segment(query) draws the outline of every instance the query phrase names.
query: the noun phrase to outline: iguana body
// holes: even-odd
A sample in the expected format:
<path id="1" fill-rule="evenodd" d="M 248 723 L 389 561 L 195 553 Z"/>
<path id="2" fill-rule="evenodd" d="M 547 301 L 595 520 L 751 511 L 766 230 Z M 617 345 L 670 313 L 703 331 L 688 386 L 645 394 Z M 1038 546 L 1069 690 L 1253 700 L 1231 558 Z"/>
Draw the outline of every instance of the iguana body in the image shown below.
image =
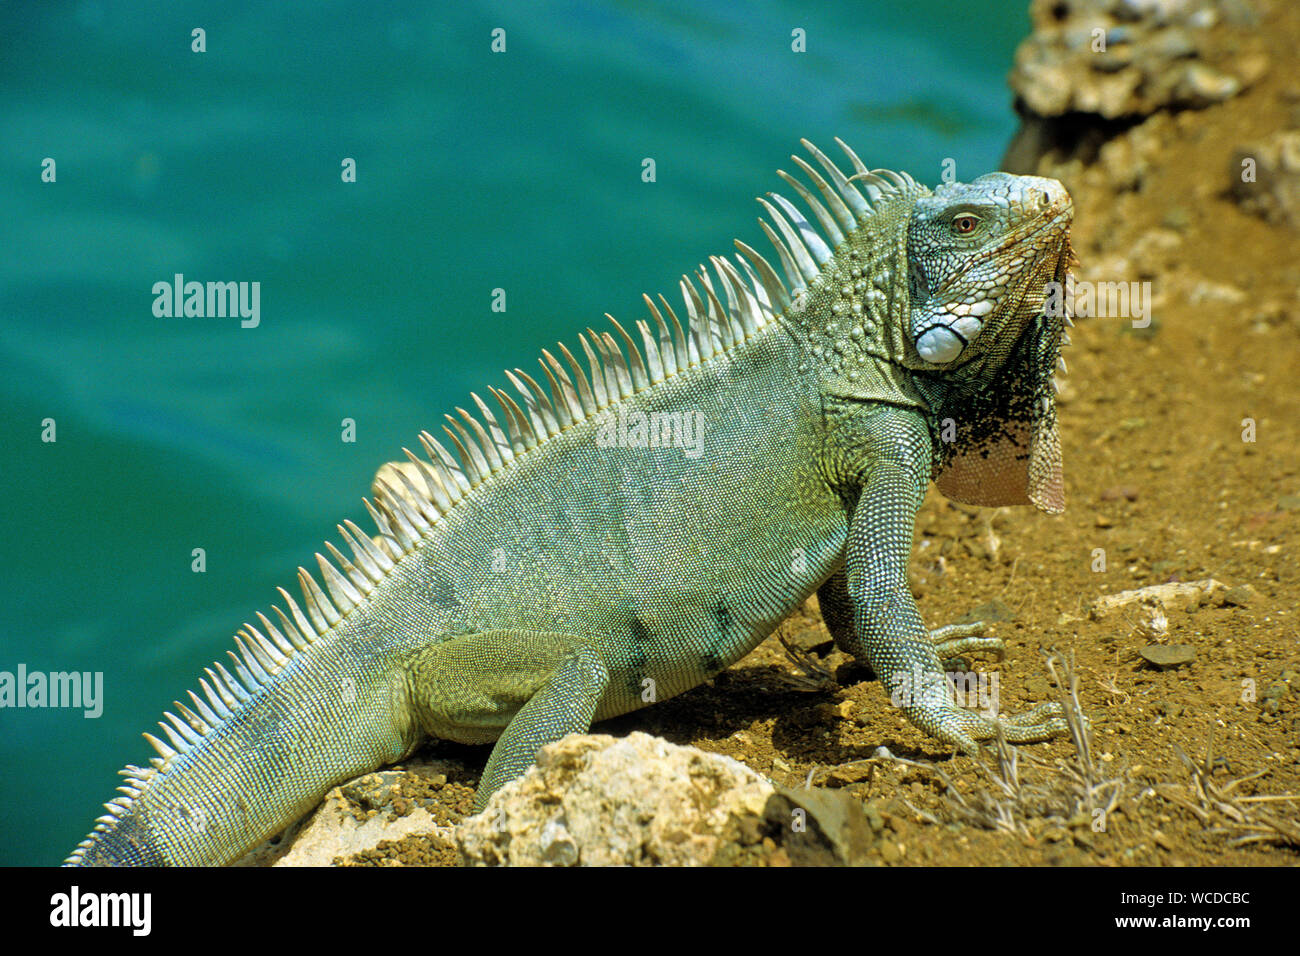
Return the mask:
<path id="1" fill-rule="evenodd" d="M 688 690 L 744 656 L 815 590 L 832 633 L 844 649 L 868 661 L 888 686 L 943 669 L 905 582 L 915 514 L 931 477 L 960 501 L 1063 507 L 1050 381 L 1064 320 L 1044 315 L 1044 287 L 1068 269 L 1070 198 L 1056 181 L 998 174 L 931 192 L 904 175 L 867 171 L 853 153 L 854 183 L 807 142 L 824 175 L 797 159 L 822 199 L 795 185 L 821 226 L 820 233 L 779 196 L 767 208 L 786 282 L 753 250 L 682 283 L 687 314 L 681 323 L 661 297 L 636 346 L 623 330 L 581 338 L 586 370 L 565 349 L 562 362 L 544 352 L 542 385 L 518 371 L 511 392 L 492 390 L 501 410 L 459 415 L 447 432 L 454 455 L 427 434 L 420 439 L 431 456 L 381 470 L 370 509 L 380 531 L 373 541 L 354 525 L 339 528 L 354 554 L 321 561 L 328 597 L 303 570 L 304 611 L 282 590 L 287 610 L 241 630 L 233 677 L 218 664 L 167 724 L 151 768 L 126 768 L 127 784 L 68 863 L 202 864 L 230 862 L 313 807 L 329 787 L 407 755 L 427 734 L 468 744 L 497 741 L 479 787 L 478 804 L 526 769 L 541 746 L 600 720 Z M 996 734 L 995 721 L 921 694 L 903 710 L 923 730 L 969 751 Z M 1001 726 L 1011 741 L 1040 740 L 1064 728 L 1049 706 Z M 997 646 L 963 632 L 940 646 L 944 653 Z"/>

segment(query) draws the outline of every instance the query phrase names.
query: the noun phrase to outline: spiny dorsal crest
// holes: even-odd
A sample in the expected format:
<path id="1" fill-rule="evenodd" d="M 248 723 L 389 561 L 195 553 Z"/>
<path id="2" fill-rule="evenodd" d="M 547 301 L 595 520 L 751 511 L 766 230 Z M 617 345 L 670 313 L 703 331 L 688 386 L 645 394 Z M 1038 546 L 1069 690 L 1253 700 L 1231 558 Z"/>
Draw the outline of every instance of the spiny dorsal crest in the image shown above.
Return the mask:
<path id="1" fill-rule="evenodd" d="M 589 329 L 578 337 L 586 368 L 564 344 L 557 345 L 562 361 L 546 349 L 539 360 L 542 381 L 517 368 L 504 374 L 516 394 L 489 387 L 500 408 L 499 416 L 476 393 L 470 396 L 478 415 L 458 406 L 442 428 L 456 454 L 427 431 L 418 436 L 426 458 L 404 449 L 409 462 L 383 468 L 375 480 L 373 501 L 362 499 L 378 530 L 373 538 L 349 520 L 337 528 L 351 556 L 326 543 L 331 560 L 317 553 L 324 589 L 305 568 L 298 569 L 302 606 L 283 588 L 278 590 L 288 611 L 272 607 L 277 624 L 261 613 L 237 632 L 230 668 L 215 662 L 198 681 L 204 695 L 189 692 L 191 706 L 178 702 L 159 725 L 165 738 L 144 734 L 157 753 L 147 768 L 127 766 L 121 796 L 106 805 L 109 814 L 98 819 L 97 833 L 123 815 L 155 774 L 164 772 L 274 679 L 293 657 L 326 634 L 374 590 L 402 557 L 419 547 L 424 535 L 476 487 L 553 437 L 642 391 L 739 346 L 786 312 L 817 278 L 837 247 L 874 215 L 873 203 L 918 185 L 906 174 L 870 169 L 837 137 L 854 170 L 848 176 L 808 140 L 800 141 L 824 173 L 799 156 L 791 157 L 817 193 L 781 169 L 778 174 L 811 210 L 820 232 L 791 201 L 773 192 L 758 200 L 769 217 L 758 222 L 776 252 L 784 278 L 754 248 L 737 239 L 735 264 L 720 256 L 709 256 L 712 274 L 701 264 L 693 278 L 683 275 L 679 284 L 686 314 L 684 323 L 664 296 L 643 296 L 651 319 L 635 322 L 641 344 L 610 315 L 612 332 Z M 89 839 L 68 862 L 89 847 Z"/>

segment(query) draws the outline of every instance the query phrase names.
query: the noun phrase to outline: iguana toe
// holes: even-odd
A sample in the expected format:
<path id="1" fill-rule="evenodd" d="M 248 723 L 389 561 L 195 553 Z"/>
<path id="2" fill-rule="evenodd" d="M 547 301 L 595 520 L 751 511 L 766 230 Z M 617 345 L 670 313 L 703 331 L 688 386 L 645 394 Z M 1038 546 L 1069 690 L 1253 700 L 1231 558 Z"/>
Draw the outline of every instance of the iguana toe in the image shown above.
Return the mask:
<path id="1" fill-rule="evenodd" d="M 949 665 L 964 667 L 965 663 L 959 659 L 962 655 L 987 653 L 995 655 L 999 661 L 1005 657 L 1005 645 L 1001 638 L 983 636 L 987 626 L 983 621 L 973 623 L 949 625 L 931 630 L 929 636 L 936 653 L 947 669 L 951 669 Z"/>

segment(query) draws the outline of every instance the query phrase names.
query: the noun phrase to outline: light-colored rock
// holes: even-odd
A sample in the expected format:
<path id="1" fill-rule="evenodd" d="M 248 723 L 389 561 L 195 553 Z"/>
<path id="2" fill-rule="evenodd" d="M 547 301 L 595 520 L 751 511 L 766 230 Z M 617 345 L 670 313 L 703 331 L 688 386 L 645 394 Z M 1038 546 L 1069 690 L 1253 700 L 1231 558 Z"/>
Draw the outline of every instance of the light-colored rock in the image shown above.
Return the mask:
<path id="1" fill-rule="evenodd" d="M 330 790 L 318 808 L 284 833 L 249 852 L 235 866 L 331 866 L 335 860 L 373 849 L 382 842 L 399 840 L 412 835 L 433 835 L 450 842 L 453 827 L 438 824 L 427 810 L 418 806 L 401 816 L 394 812 L 391 803 L 406 775 L 432 779 L 447 770 L 443 762 L 418 760 L 405 762 L 401 767 L 363 775 Z"/>
<path id="2" fill-rule="evenodd" d="M 1101 619 L 1122 607 L 1154 601 L 1166 609 L 1184 607 L 1190 603 L 1200 602 L 1203 598 L 1226 586 L 1215 579 L 1203 579 L 1193 582 L 1174 582 L 1150 586 L 1103 596 L 1092 602 L 1092 614 Z"/>
<path id="3" fill-rule="evenodd" d="M 1195 278 L 1187 289 L 1187 299 L 1191 305 L 1214 304 L 1218 303 L 1233 305 L 1242 303 L 1248 299 L 1247 292 L 1231 284 L 1215 282 L 1204 278 Z"/>
<path id="4" fill-rule="evenodd" d="M 1160 599 L 1152 595 L 1147 595 L 1139 603 L 1140 610 L 1135 628 L 1140 635 L 1153 642 L 1161 642 L 1168 636 L 1169 624 L 1164 606 Z"/>
<path id="5" fill-rule="evenodd" d="M 1018 48 L 1009 82 L 1026 109 L 1037 117 L 1056 117 L 1073 112 L 1091 113 L 1106 119 L 1147 116 L 1158 110 L 1173 107 L 1202 107 L 1234 97 L 1245 85 L 1242 80 L 1202 61 L 1218 18 L 1213 0 L 1181 0 L 1175 3 L 1140 2 L 1136 0 L 1032 0 L 1031 9 L 1034 31 Z M 1247 82 L 1257 80 L 1269 67 L 1257 57 L 1249 63 Z"/>
<path id="6" fill-rule="evenodd" d="M 606 735 L 574 735 L 543 748 L 533 768 L 495 794 L 484 812 L 465 821 L 454 836 L 467 863 L 478 865 L 701 865 L 713 861 L 724 846 L 736 841 L 742 820 L 762 820 L 766 805 L 776 791 L 772 783 L 731 758 L 673 744 L 637 731 L 620 740 Z"/>
<path id="7" fill-rule="evenodd" d="M 375 848 L 381 842 L 400 839 L 412 835 L 435 835 L 449 840 L 453 827 L 439 826 L 426 809 L 416 808 L 406 816 L 393 818 L 380 814 L 361 822 L 347 814 L 342 799 L 328 798 L 296 836 L 287 853 L 275 860 L 272 866 L 331 866 L 335 858 L 348 856 Z"/>
<path id="8" fill-rule="evenodd" d="M 1146 149 L 1143 130 L 1155 120 L 1181 118 L 1191 111 L 1229 101 L 1273 70 L 1268 57 L 1248 37 L 1254 15 L 1242 0 L 1031 0 L 1032 33 L 1019 45 L 1009 78 L 1021 124 L 1000 165 L 1009 172 L 1055 176 L 1074 188 L 1081 172 L 1087 180 L 1104 175 L 1107 185 L 1140 191 L 1149 172 L 1166 163 L 1163 151 L 1168 135 L 1153 135 L 1155 150 Z"/>

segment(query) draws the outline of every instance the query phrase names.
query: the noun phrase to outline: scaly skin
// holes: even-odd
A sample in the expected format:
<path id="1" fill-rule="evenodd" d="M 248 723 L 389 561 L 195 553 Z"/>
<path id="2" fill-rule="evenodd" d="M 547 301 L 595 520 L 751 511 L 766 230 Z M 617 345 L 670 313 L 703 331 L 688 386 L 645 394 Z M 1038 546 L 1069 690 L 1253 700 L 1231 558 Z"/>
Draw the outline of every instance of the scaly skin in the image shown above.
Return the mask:
<path id="1" fill-rule="evenodd" d="M 997 174 L 930 192 L 903 175 L 867 172 L 852 154 L 854 184 L 809 145 L 830 184 L 803 164 L 828 208 L 815 208 L 824 240 L 791 207 L 769 208 L 788 284 L 745 246 L 748 282 L 729 264 L 686 289 L 687 334 L 675 334 L 665 300 L 635 353 L 629 338 L 592 335 L 588 380 L 575 363 L 542 362 L 550 394 L 524 377 L 510 399 L 494 391 L 504 411 L 457 419 L 453 456 L 424 436 L 431 458 L 385 466 L 376 480 L 376 541 L 348 525 L 353 556 L 322 565 L 329 598 L 302 572 L 306 614 L 285 594 L 289 613 L 242 631 L 236 678 L 219 671 L 168 726 L 152 768 L 128 768 L 125 791 L 68 863 L 215 864 L 230 862 L 310 809 L 330 786 L 405 756 L 427 735 L 467 743 L 496 742 L 479 787 L 477 806 L 530 765 L 541 746 L 604 719 L 686 691 L 744 656 L 814 591 L 839 646 L 867 661 L 890 688 L 943 673 L 939 653 L 999 648 L 970 630 L 928 633 L 905 582 L 915 514 L 931 478 L 956 499 L 989 504 L 1029 503 L 1054 512 L 1063 506 L 1050 380 L 1064 320 L 1044 314 L 1044 288 L 1067 275 L 1071 200 L 1056 181 Z M 999 722 L 920 693 L 902 706 L 909 719 L 936 738 L 971 752 L 998 733 Z M 702 426 L 699 455 L 685 433 L 670 447 L 638 446 L 637 414 L 679 413 Z M 1011 742 L 1042 740 L 1065 729 L 1050 705 L 999 725 Z"/>

